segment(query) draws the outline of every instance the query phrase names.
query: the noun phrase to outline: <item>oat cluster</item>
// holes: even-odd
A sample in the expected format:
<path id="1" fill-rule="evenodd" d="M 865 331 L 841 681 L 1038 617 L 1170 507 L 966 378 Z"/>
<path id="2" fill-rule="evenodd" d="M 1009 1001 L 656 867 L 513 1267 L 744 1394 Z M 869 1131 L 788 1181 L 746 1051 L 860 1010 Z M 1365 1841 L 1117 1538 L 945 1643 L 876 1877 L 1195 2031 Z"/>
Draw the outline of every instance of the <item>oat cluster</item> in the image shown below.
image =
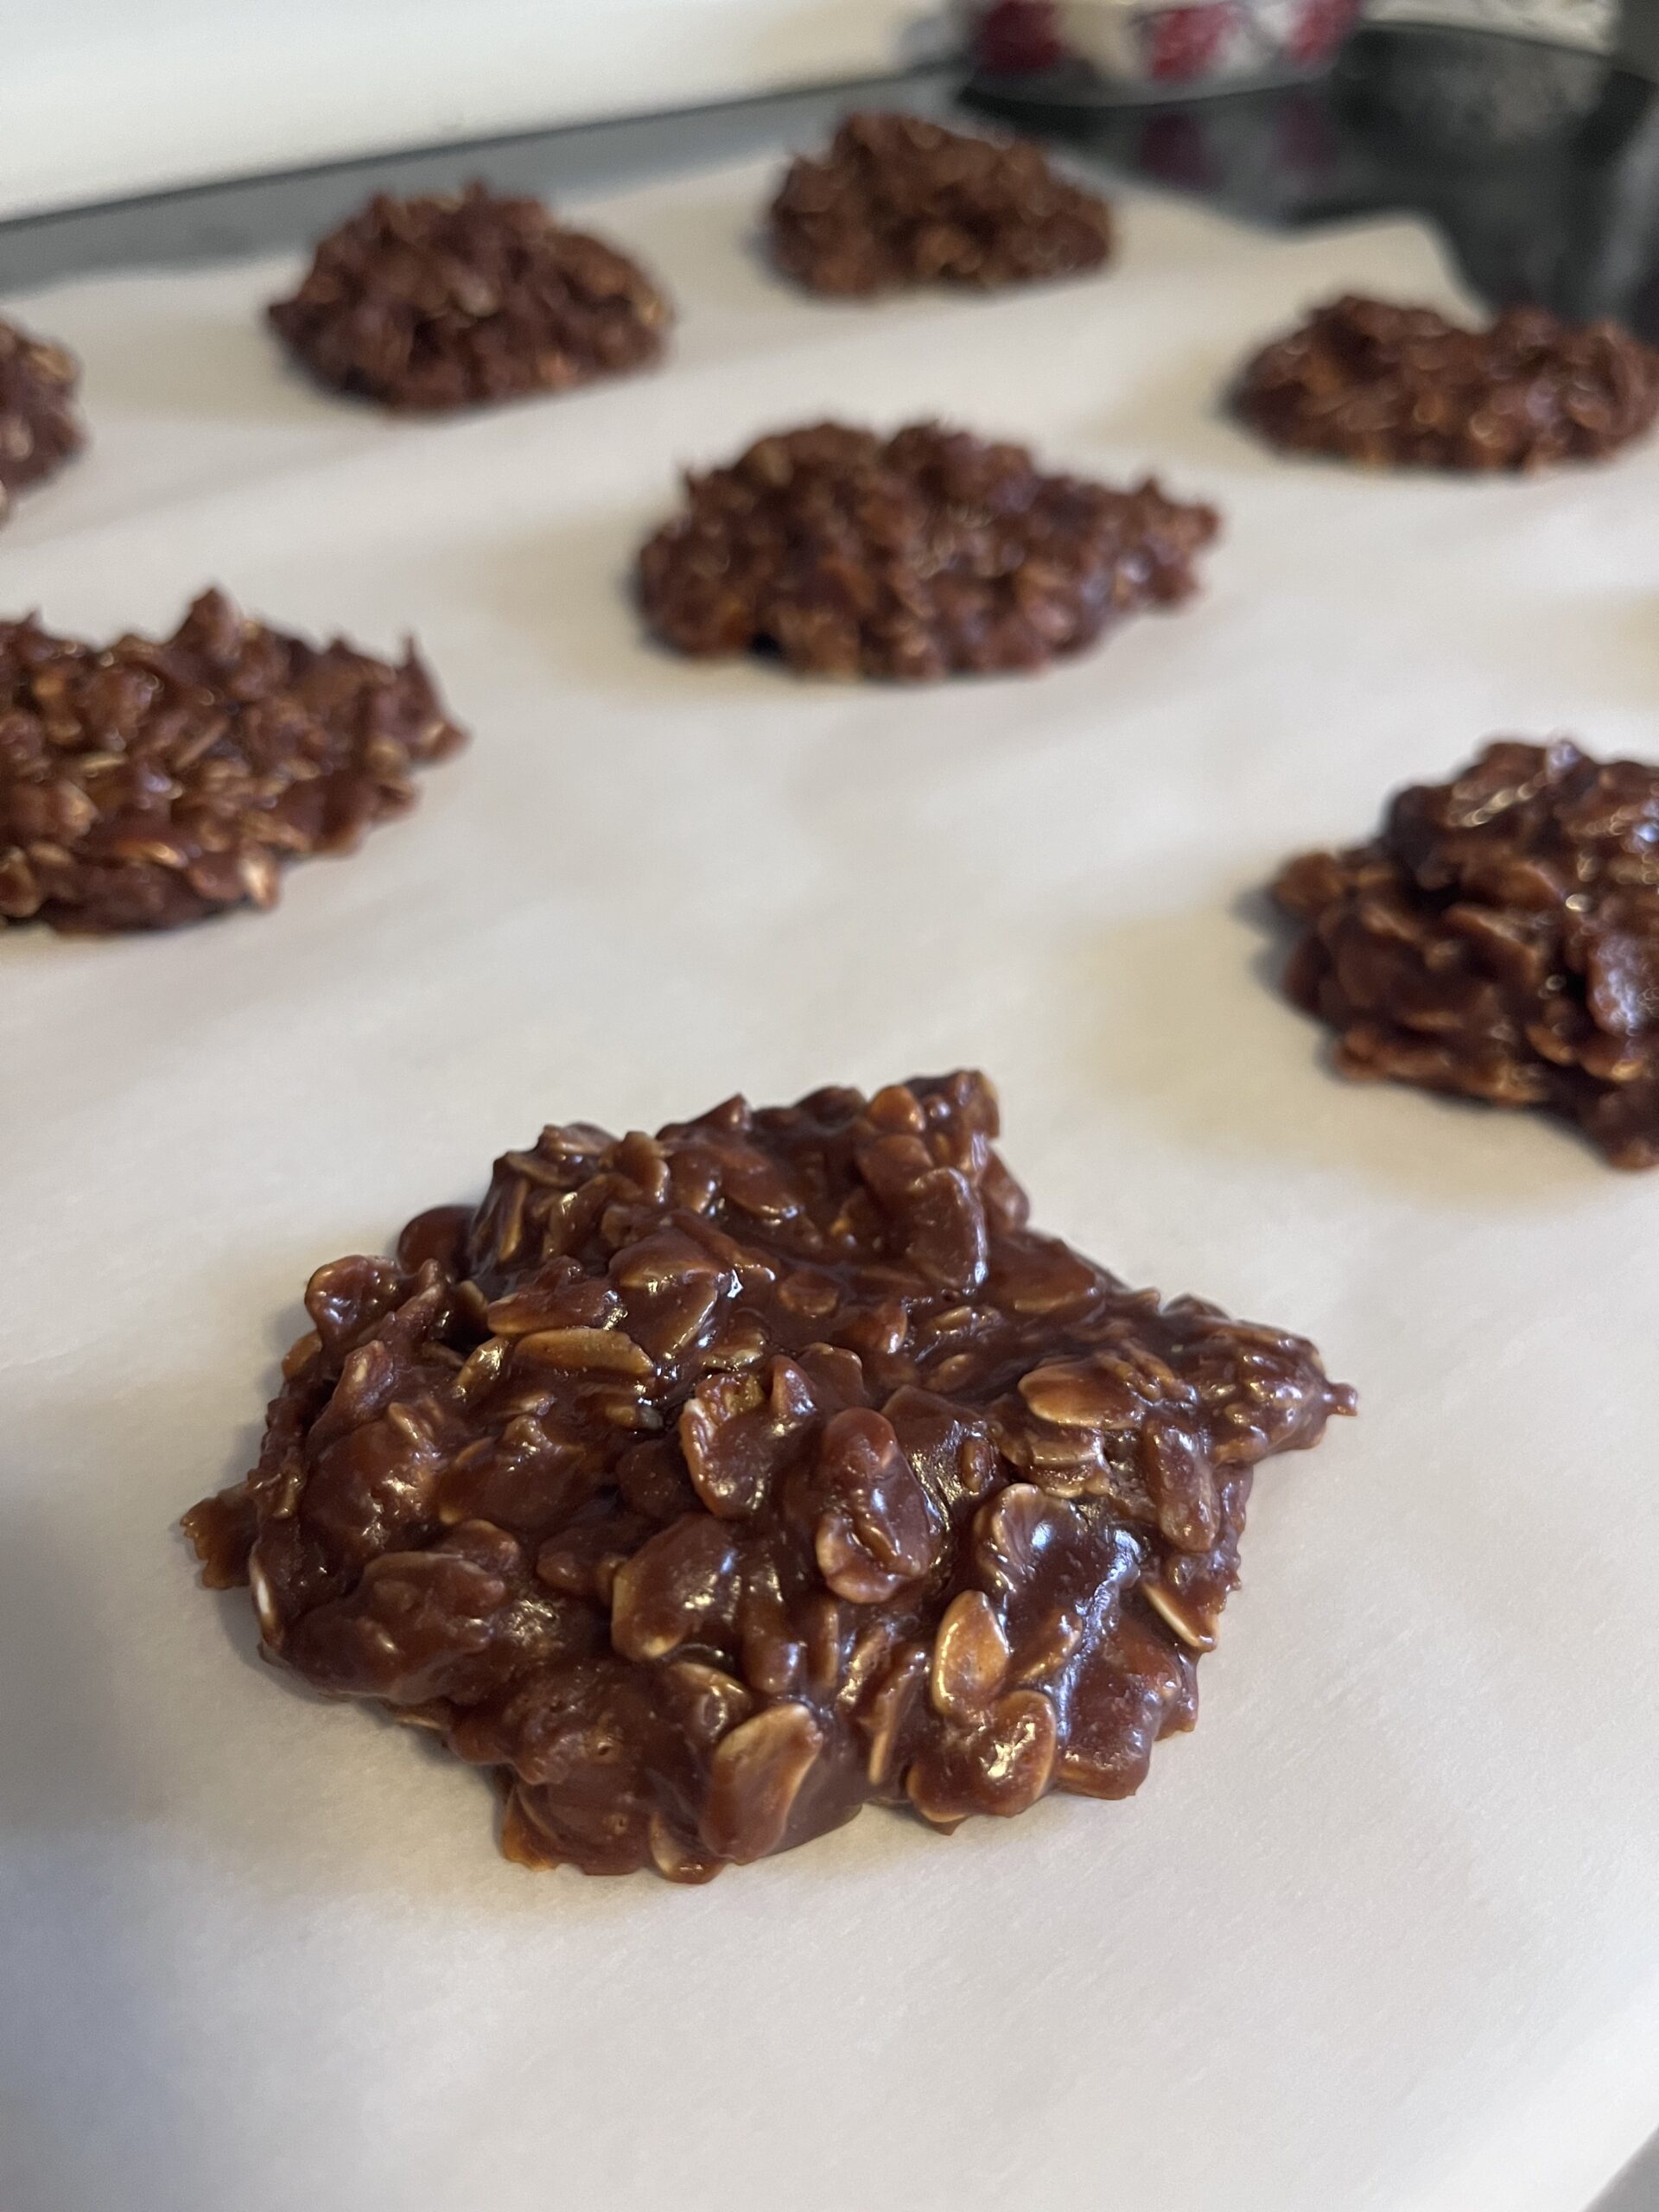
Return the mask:
<path id="1" fill-rule="evenodd" d="M 1409 787 L 1394 798 L 1377 837 L 1349 851 L 1307 855 L 1288 865 L 1275 886 L 1275 898 L 1303 926 L 1286 980 L 1289 995 L 1336 1031 L 1338 1066 L 1352 1077 L 1388 1077 L 1506 1106 L 1544 1109 L 1577 1122 L 1615 1165 L 1635 1169 L 1659 1165 L 1659 769 L 1635 761 L 1596 762 L 1565 740 L 1545 744 L 1496 741 L 1447 785 Z"/>
<path id="2" fill-rule="evenodd" d="M 86 435 L 74 404 L 79 365 L 64 347 L 36 338 L 10 322 L 0 319 L 0 521 L 3 521 L 14 495 L 45 480 L 82 448 Z"/>
<path id="3" fill-rule="evenodd" d="M 1348 295 L 1319 309 L 1301 327 L 1268 346 L 1248 364 L 1233 396 L 1239 416 L 1277 448 L 1372 464 L 1470 471 L 1533 470 L 1563 461 L 1603 458 L 1649 429 L 1659 405 L 1659 353 L 1609 321 L 1575 327 L 1536 306 L 1508 309 L 1484 330 L 1461 328 L 1433 311 Z"/>
<path id="4" fill-rule="evenodd" d="M 1219 528 L 1213 509 L 1170 499 L 1153 479 L 1125 491 L 1071 475 L 1040 474 L 1027 449 L 921 423 L 885 439 L 871 431 L 825 423 L 760 438 L 731 466 L 687 478 L 685 509 L 647 542 L 639 561 L 639 595 L 650 627 L 677 651 L 700 657 L 772 650 L 798 672 L 914 680 L 1033 669 L 1089 645 L 1113 621 L 1140 608 L 1181 601 L 1197 588 L 1192 559 Z"/>
<path id="5" fill-rule="evenodd" d="M 270 322 L 301 362 L 321 384 L 400 410 L 434 412 L 555 391 L 643 366 L 659 357 L 673 316 L 665 296 L 636 264 L 602 240 L 565 227 L 536 199 L 498 197 L 476 182 L 460 195 L 398 200 L 382 194 L 319 243 L 309 270 L 296 295 L 269 308 Z"/>
<path id="6" fill-rule="evenodd" d="M 859 296 L 937 282 L 986 289 L 1077 274 L 1103 265 L 1113 249 L 1112 218 L 1106 202 L 1060 176 L 1035 144 L 982 138 L 902 114 L 855 113 L 843 120 L 824 156 L 797 159 L 786 174 L 770 212 L 770 250 L 779 269 L 818 293 Z"/>
<path id="7" fill-rule="evenodd" d="M 321 648 L 241 617 L 220 592 L 200 596 L 170 639 L 124 636 L 104 648 L 51 634 L 33 619 L 0 623 L 0 924 L 41 920 L 61 931 L 94 933 L 173 927 L 244 903 L 269 907 L 277 898 L 282 868 L 299 856 L 351 850 L 368 827 L 414 803 L 413 768 L 442 758 L 463 742 L 412 648 L 398 665 L 372 658 L 339 639 Z"/>
<path id="8" fill-rule="evenodd" d="M 1164 1303 L 1027 1227 L 1025 1197 L 995 1153 L 996 1103 L 982 1077 L 960 1074 L 754 1111 L 740 1099 L 653 1136 L 559 1126 L 499 1160 L 483 1204 L 418 1216 L 390 1259 L 346 1258 L 318 1270 L 254 1472 L 187 1519 L 213 1584 L 250 1583 L 266 1651 L 322 1690 L 378 1700 L 498 1775 L 506 1796 L 504 1847 L 521 1860 L 698 1881 L 835 1827 L 869 1800 L 912 1806 L 933 1826 L 1022 1812 L 1051 1790 L 1116 1798 L 1139 1785 L 1156 1738 L 1193 1721 L 1196 1668 L 1233 1585 L 1253 1467 L 1268 1454 L 1316 1443 L 1329 1414 L 1351 1406 L 1305 1341 L 1185 1298 Z"/>

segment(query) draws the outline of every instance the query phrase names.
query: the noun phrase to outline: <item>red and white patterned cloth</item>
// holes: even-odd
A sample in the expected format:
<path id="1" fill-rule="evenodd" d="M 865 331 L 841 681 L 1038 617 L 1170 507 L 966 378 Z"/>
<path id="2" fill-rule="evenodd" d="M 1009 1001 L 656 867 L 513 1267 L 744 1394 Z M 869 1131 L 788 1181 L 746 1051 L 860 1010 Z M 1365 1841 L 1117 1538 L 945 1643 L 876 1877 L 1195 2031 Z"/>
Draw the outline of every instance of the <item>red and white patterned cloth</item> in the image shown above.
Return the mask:
<path id="1" fill-rule="evenodd" d="M 1331 59 L 1362 11 L 1363 0 L 969 0 L 967 9 L 976 61 L 986 74 L 1014 79 L 1084 63 L 1111 83 L 1197 86 L 1319 67 Z M 1363 11 L 1373 19 L 1446 22 L 1511 31 L 1584 48 L 1605 48 L 1611 41 L 1614 0 L 1374 0 Z"/>

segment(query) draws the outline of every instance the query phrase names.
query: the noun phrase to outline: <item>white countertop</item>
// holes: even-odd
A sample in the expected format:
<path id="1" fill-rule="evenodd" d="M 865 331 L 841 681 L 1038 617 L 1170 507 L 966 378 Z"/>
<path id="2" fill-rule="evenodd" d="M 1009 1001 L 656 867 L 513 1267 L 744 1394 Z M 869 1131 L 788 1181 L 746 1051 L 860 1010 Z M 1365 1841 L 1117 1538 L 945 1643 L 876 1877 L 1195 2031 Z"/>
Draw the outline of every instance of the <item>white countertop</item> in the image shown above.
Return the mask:
<path id="1" fill-rule="evenodd" d="M 6 9 L 0 107 L 0 219 L 20 213 L 378 151 L 737 98 L 772 89 L 882 73 L 927 44 L 927 14 L 918 0 L 52 0 L 51 5 Z"/>

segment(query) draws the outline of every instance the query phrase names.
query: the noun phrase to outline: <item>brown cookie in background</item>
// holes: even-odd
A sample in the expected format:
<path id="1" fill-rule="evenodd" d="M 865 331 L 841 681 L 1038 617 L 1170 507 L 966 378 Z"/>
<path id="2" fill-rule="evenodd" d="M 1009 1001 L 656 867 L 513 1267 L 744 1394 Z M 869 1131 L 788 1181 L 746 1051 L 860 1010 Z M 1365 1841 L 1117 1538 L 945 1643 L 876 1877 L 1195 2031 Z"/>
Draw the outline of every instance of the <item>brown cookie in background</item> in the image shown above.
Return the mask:
<path id="1" fill-rule="evenodd" d="M 1285 977 L 1287 995 L 1337 1032 L 1336 1065 L 1351 1077 L 1389 1077 L 1503 1106 L 1540 1108 L 1577 1122 L 1614 1165 L 1634 1169 L 1659 1165 L 1659 767 L 1629 760 L 1599 763 L 1562 739 L 1541 746 L 1508 739 L 1492 743 L 1447 785 L 1412 786 L 1394 797 L 1377 836 L 1346 851 L 1310 853 L 1287 865 L 1273 888 L 1275 899 L 1303 925 Z"/>
<path id="2" fill-rule="evenodd" d="M 650 628 L 677 651 L 700 657 L 774 649 L 798 672 L 926 681 L 957 673 L 1030 671 L 1088 645 L 1111 622 L 1138 608 L 1181 601 L 1197 588 L 1192 561 L 1219 528 L 1214 509 L 1171 500 L 1153 479 L 1123 491 L 1077 477 L 1039 474 L 1027 449 L 921 423 L 886 438 L 867 430 L 826 423 L 763 437 L 729 467 L 686 477 L 686 508 L 644 545 L 638 568 L 639 601 Z"/>
<path id="3" fill-rule="evenodd" d="M 413 768 L 448 756 L 463 742 L 412 647 L 397 665 L 371 658 L 340 640 L 320 648 L 241 617 L 220 593 L 199 597 L 173 638 L 157 641 L 128 634 L 105 648 L 49 634 L 33 619 L 0 624 L 0 925 L 40 920 L 62 931 L 89 933 L 173 927 L 241 904 L 274 905 L 283 866 L 300 856 L 352 850 L 365 829 L 414 804 Z"/>
<path id="4" fill-rule="evenodd" d="M 1274 1452 L 1313 1446 L 1353 1393 L 1329 1382 L 1311 1344 L 1184 1297 L 1164 1303 L 1027 1225 L 1026 1197 L 995 1154 L 996 1099 L 982 1076 L 962 1073 L 753 1111 L 740 1098 L 652 1136 L 569 1124 L 501 1159 L 483 1203 L 416 1216 L 391 1259 L 342 1258 L 314 1274 L 305 1300 L 315 1327 L 291 1349 L 253 1472 L 185 1516 L 211 1586 L 249 1583 L 266 1654 L 327 1694 L 374 1700 L 494 1773 L 506 1797 L 502 1848 L 524 1863 L 699 1881 L 839 1827 L 868 1802 L 906 1805 L 945 1831 L 971 1815 L 1017 1815 L 1052 1790 L 1111 1799 L 1139 1787 L 1159 1737 L 1193 1725 L 1197 1667 L 1233 1586 L 1254 1465 Z"/>
<path id="5" fill-rule="evenodd" d="M 987 289 L 1086 272 L 1102 266 L 1113 251 L 1112 218 L 1108 203 L 1057 174 L 1040 148 L 1027 143 L 982 138 L 902 114 L 857 113 L 845 118 L 822 158 L 798 157 L 789 168 L 769 212 L 770 249 L 778 268 L 821 294 L 861 296 L 936 281 Z"/>
<path id="6" fill-rule="evenodd" d="M 1326 455 L 1374 465 L 1471 471 L 1534 470 L 1567 461 L 1602 459 L 1648 430 L 1659 410 L 1659 353 L 1611 321 L 1573 327 L 1540 307 L 1510 308 L 1482 331 L 1457 327 L 1435 311 L 1348 295 L 1315 311 L 1303 326 L 1264 347 L 1246 366 L 1231 395 L 1236 414 L 1268 442 L 1285 450 Z"/>
<path id="7" fill-rule="evenodd" d="M 14 496 L 46 479 L 84 447 L 86 433 L 73 401 L 79 378 L 79 364 L 65 347 L 35 337 L 13 323 L 0 319 L 0 522 L 4 520 Z"/>
<path id="8" fill-rule="evenodd" d="M 537 200 L 496 196 L 475 182 L 460 195 L 399 200 L 382 194 L 321 240 L 297 293 L 269 307 L 269 319 L 299 360 L 322 384 L 397 410 L 438 411 L 556 391 L 644 366 L 660 357 L 673 315 L 664 295 L 636 264 L 605 241 L 563 226 Z"/>

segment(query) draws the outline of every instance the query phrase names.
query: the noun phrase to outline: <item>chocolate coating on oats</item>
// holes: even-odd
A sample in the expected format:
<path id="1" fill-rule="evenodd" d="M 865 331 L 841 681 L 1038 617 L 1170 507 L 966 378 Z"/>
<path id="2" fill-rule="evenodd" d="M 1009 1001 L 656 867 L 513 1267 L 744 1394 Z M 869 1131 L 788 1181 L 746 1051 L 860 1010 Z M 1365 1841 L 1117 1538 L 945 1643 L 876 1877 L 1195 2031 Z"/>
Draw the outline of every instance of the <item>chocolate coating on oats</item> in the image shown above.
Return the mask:
<path id="1" fill-rule="evenodd" d="M 1300 328 L 1267 346 L 1248 365 L 1233 395 L 1236 410 L 1245 422 L 1278 448 L 1375 464 L 1470 471 L 1531 470 L 1567 461 L 1604 458 L 1649 429 L 1659 404 L 1659 353 L 1610 321 L 1574 327 L 1540 308 L 1511 308 L 1484 330 L 1460 328 L 1433 310 L 1349 296 L 1316 311 Z"/>
<path id="2" fill-rule="evenodd" d="M 1157 1738 L 1194 1719 L 1196 1667 L 1233 1583 L 1253 1465 L 1271 1452 L 1312 1445 L 1352 1394 L 1328 1382 L 1310 1344 L 1186 1298 L 1163 1304 L 1026 1225 L 1026 1199 L 993 1149 L 996 1103 L 982 1077 L 960 1074 L 753 1112 L 740 1098 L 653 1137 L 556 1126 L 499 1161 L 483 1205 L 417 1216 L 391 1260 L 346 1258 L 319 1270 L 306 1292 L 315 1330 L 290 1352 L 255 1471 L 185 1520 L 214 1587 L 250 1580 L 267 1652 L 325 1691 L 377 1699 L 497 1774 L 507 1795 L 504 1849 L 523 1861 L 698 1880 L 837 1827 L 868 1800 L 912 1806 L 947 1830 L 970 1814 L 1017 1815 L 1051 1790 L 1115 1798 L 1139 1785 Z"/>
<path id="3" fill-rule="evenodd" d="M 327 385 L 404 410 L 443 410 L 551 392 L 640 367 L 659 358 L 672 317 L 666 297 L 635 263 L 601 239 L 562 226 L 538 200 L 498 197 L 476 182 L 458 196 L 397 200 L 383 194 L 319 243 L 311 269 L 296 293 L 267 310 L 273 326 L 310 372 Z"/>
<path id="4" fill-rule="evenodd" d="M 1109 259 L 1114 241 L 1109 204 L 1058 175 L 1036 145 L 969 136 L 904 114 L 858 113 L 843 120 L 823 158 L 799 158 L 791 166 L 770 211 L 770 250 L 779 268 L 821 294 L 861 296 L 935 281 L 986 289 L 1093 270 Z"/>
<path id="5" fill-rule="evenodd" d="M 276 903 L 283 865 L 301 855 L 350 851 L 367 827 L 414 803 L 413 767 L 443 758 L 463 742 L 413 649 L 394 666 L 337 640 L 322 648 L 242 618 L 219 592 L 200 596 L 170 639 L 123 636 L 105 649 L 48 633 L 34 619 L 0 624 L 0 924 L 41 920 L 61 931 L 87 933 L 172 927 L 245 902 L 264 907 Z"/>
<path id="6" fill-rule="evenodd" d="M 686 510 L 645 543 L 638 563 L 640 602 L 650 626 L 675 649 L 699 658 L 772 648 L 798 672 L 918 680 L 1035 668 L 1088 645 L 1114 620 L 1141 607 L 1181 601 L 1197 588 L 1192 557 L 1219 528 L 1214 509 L 1171 500 L 1153 479 L 1124 491 L 1073 476 L 1039 474 L 1026 448 L 987 442 L 933 423 L 913 424 L 886 440 L 868 431 L 827 423 L 761 438 L 731 466 L 686 478 Z"/>
<path id="7" fill-rule="evenodd" d="M 13 495 L 45 480 L 82 448 L 86 435 L 73 401 L 79 377 L 79 365 L 65 348 L 34 336 L 9 321 L 0 321 L 0 520 L 5 519 Z"/>
<path id="8" fill-rule="evenodd" d="M 1564 740 L 1544 745 L 1495 741 L 1448 785 L 1413 786 L 1394 798 L 1377 837 L 1347 852 L 1309 854 L 1290 863 L 1274 887 L 1278 903 L 1305 925 L 1285 979 L 1289 995 L 1337 1031 L 1337 1066 L 1353 1077 L 1388 1077 L 1510 1107 L 1537 1107 L 1575 1121 L 1615 1165 L 1635 1169 L 1659 1165 L 1659 768 L 1631 760 L 1599 763 Z"/>

